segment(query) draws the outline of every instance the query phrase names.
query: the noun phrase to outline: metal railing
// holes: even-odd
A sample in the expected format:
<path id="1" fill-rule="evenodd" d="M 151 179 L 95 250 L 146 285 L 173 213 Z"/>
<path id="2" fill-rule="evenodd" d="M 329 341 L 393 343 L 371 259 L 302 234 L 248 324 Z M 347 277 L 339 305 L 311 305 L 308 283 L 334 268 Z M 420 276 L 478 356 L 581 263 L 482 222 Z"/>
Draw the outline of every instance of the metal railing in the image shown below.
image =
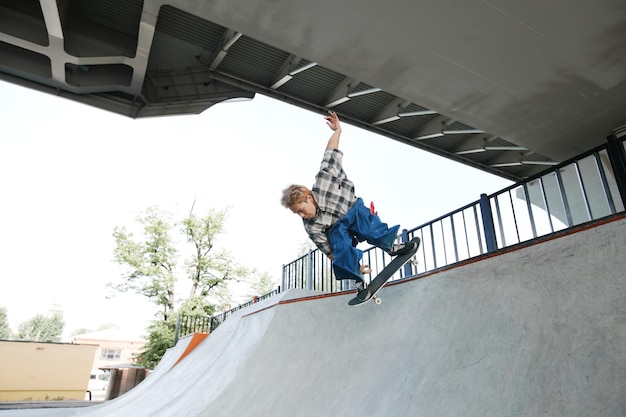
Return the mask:
<path id="1" fill-rule="evenodd" d="M 624 140 L 612 135 L 605 144 L 543 172 L 488 196 L 484 194 L 476 201 L 415 228 L 403 230 L 398 239 L 404 242 L 419 236 L 421 244 L 414 258 L 393 276 L 391 280 L 399 280 L 428 272 L 501 249 L 625 211 L 626 197 L 626 148 Z M 320 250 L 312 250 L 282 267 L 282 285 L 273 291 L 220 314 L 208 317 L 179 316 L 176 328 L 176 342 L 179 334 L 199 332 L 209 333 L 236 311 L 279 293 L 282 289 L 306 289 L 327 292 L 336 292 L 352 289 L 353 281 L 335 279 L 329 259 Z M 370 265 L 374 278 L 392 259 L 386 252 L 374 247 L 364 248 L 363 263 Z"/>
<path id="2" fill-rule="evenodd" d="M 186 335 L 194 333 L 210 333 L 213 331 L 222 323 L 235 312 L 278 294 L 282 291 L 280 286 L 275 289 L 263 295 L 254 297 L 250 300 L 231 309 L 212 316 L 202 315 L 204 316 L 186 315 L 179 314 L 177 317 L 174 340 L 174 346 L 178 341 L 181 335 Z"/>
<path id="3" fill-rule="evenodd" d="M 623 141 L 612 136 L 608 143 L 491 195 L 481 195 L 480 199 L 452 212 L 412 229 L 404 230 L 399 239 L 406 241 L 418 236 L 421 240 L 421 245 L 414 258 L 395 274 L 392 280 L 398 280 L 431 271 L 478 256 L 624 211 L 624 201 L 626 194 L 625 149 Z M 282 286 L 286 289 L 299 288 L 331 292 L 347 290 L 354 284 L 349 281 L 339 281 L 334 278 L 330 261 L 318 250 L 314 250 L 283 266 Z M 383 250 L 372 247 L 364 250 L 363 264 L 369 264 L 372 270 L 371 278 L 382 270 L 391 259 Z"/>

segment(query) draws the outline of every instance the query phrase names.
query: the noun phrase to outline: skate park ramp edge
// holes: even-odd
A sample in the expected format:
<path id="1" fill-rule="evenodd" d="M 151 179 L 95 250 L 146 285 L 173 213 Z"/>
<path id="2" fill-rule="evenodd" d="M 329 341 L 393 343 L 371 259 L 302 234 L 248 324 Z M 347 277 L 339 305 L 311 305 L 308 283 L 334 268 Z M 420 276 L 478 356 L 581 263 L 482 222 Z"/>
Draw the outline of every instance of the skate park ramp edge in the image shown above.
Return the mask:
<path id="1" fill-rule="evenodd" d="M 353 293 L 324 294 L 300 290 L 288 291 L 237 312 L 174 365 L 188 346 L 175 347 L 153 374 L 132 390 L 115 400 L 85 408 L 44 410 L 0 410 L 0 417 L 17 416 L 224 416 L 438 416 L 589 416 L 622 417 L 626 415 L 626 264 L 623 249 L 626 245 L 626 220 L 622 218 L 550 240 L 381 289 L 382 305 L 371 303 L 356 307 L 346 306 Z"/>

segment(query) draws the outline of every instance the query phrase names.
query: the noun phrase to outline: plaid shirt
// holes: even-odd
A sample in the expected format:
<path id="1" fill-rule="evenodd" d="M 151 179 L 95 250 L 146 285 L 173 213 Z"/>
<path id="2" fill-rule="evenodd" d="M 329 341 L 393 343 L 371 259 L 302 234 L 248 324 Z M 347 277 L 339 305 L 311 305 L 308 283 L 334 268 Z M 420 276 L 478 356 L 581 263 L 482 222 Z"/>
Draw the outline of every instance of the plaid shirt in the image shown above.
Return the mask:
<path id="1" fill-rule="evenodd" d="M 310 220 L 303 219 L 304 227 L 310 238 L 321 251 L 327 255 L 332 254 L 332 247 L 327 236 L 328 230 L 342 217 L 346 214 L 356 201 L 354 185 L 347 177 L 342 165 L 343 153 L 337 149 L 331 149 L 325 151 L 319 172 L 316 177 L 316 181 L 312 189 L 313 196 L 319 208 L 316 217 Z"/>

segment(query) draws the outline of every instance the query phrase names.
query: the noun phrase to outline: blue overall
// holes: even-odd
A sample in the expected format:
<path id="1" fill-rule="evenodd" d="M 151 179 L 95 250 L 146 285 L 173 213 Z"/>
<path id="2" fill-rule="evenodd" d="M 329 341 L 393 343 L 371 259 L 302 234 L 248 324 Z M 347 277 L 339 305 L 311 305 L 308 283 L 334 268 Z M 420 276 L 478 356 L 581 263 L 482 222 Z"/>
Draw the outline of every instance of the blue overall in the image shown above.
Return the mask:
<path id="1" fill-rule="evenodd" d="M 360 270 L 360 262 L 364 252 L 356 248 L 357 244 L 364 241 L 383 249 L 391 249 L 398 233 L 399 225 L 390 228 L 380 220 L 379 216 L 370 212 L 369 208 L 364 205 L 362 199 L 358 198 L 349 211 L 332 226 L 328 232 L 328 237 L 332 246 L 334 259 L 332 264 L 336 279 L 340 280 L 347 279 L 362 281 L 363 276 Z"/>

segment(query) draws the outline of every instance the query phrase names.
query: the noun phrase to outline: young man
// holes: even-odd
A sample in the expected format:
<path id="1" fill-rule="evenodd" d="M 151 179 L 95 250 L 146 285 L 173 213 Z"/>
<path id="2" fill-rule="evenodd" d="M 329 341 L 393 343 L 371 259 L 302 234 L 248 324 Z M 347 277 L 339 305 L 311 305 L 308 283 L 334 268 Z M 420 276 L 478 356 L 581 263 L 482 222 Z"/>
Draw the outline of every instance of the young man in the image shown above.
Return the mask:
<path id="1" fill-rule="evenodd" d="M 284 189 L 281 201 L 282 205 L 301 217 L 306 231 L 317 247 L 331 259 L 336 280 L 351 279 L 356 281 L 357 290 L 364 287 L 363 274 L 371 272 L 368 265 L 360 265 L 363 252 L 355 247 L 359 243 L 365 241 L 386 251 L 393 256 L 404 254 L 411 250 L 414 243 L 410 242 L 393 245 L 398 233 L 399 225 L 389 228 L 370 208 L 365 206 L 361 198 L 355 196 L 354 184 L 347 178 L 342 166 L 343 153 L 338 149 L 341 132 L 341 126 L 337 114 L 329 111 L 326 122 L 333 132 L 327 144 L 323 159 L 312 190 L 304 186 L 294 184 Z"/>

